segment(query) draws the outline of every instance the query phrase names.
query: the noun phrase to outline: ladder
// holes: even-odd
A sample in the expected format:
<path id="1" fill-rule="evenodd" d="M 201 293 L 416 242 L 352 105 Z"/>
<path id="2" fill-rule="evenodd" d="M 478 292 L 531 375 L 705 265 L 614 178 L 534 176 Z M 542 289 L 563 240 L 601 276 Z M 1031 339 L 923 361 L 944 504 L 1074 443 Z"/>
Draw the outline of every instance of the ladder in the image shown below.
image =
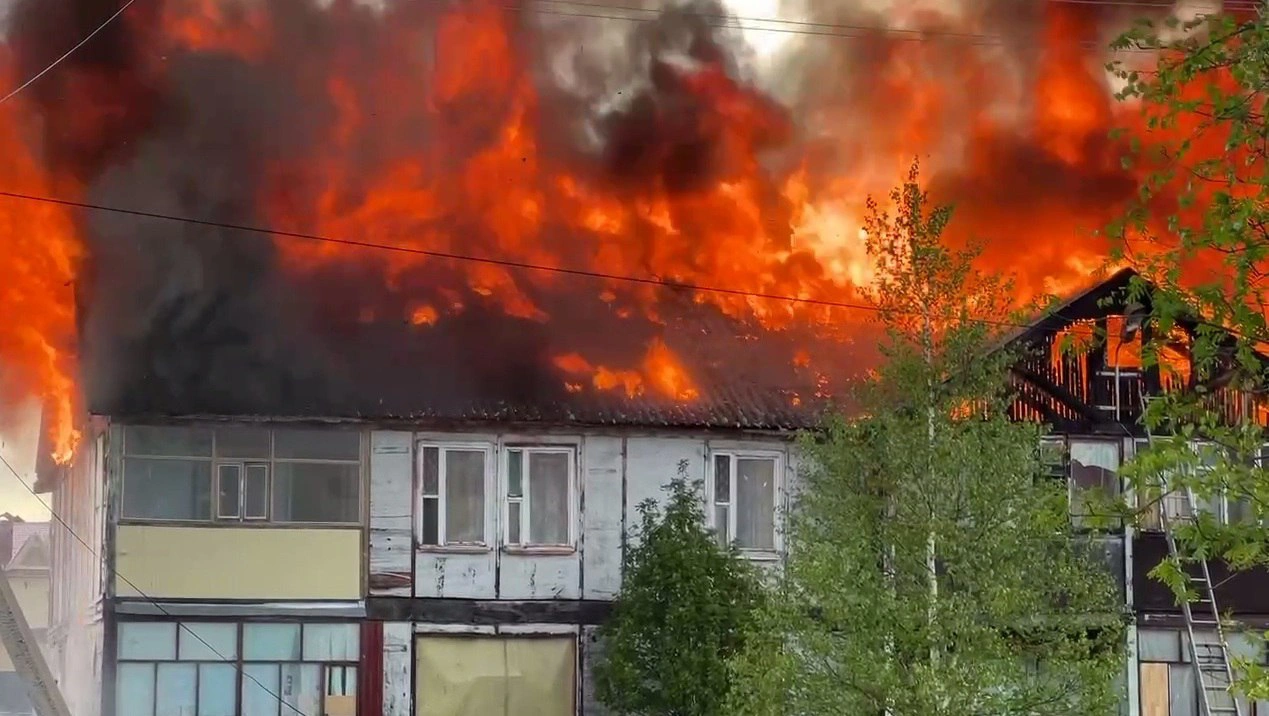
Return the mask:
<path id="1" fill-rule="evenodd" d="M 1241 707 L 1230 691 L 1234 678 L 1228 646 L 1216 601 L 1208 563 L 1205 558 L 1196 560 L 1197 570 L 1185 569 L 1173 534 L 1166 504 L 1160 504 L 1160 520 L 1170 556 L 1182 564 L 1191 588 L 1198 594 L 1196 601 L 1182 600 L 1181 607 L 1185 623 L 1192 665 L 1195 671 L 1203 716 L 1243 716 Z M 1189 517 L 1196 516 L 1197 503 L 1192 489 L 1187 486 L 1181 491 Z M 1196 626 L 1206 634 L 1214 634 L 1215 638 L 1206 637 L 1201 640 L 1196 637 Z M 1169 494 L 1165 480 L 1160 479 L 1164 496 Z"/>
<path id="2" fill-rule="evenodd" d="M 0 644 L 8 654 L 18 675 L 26 685 L 28 696 L 38 716 L 70 716 L 70 712 L 17 600 L 4 569 L 0 566 Z"/>
<path id="3" fill-rule="evenodd" d="M 1187 563 L 1182 561 L 1171 526 L 1167 498 L 1171 494 L 1165 477 L 1160 475 L 1160 524 L 1166 540 L 1169 555 L 1180 564 L 1198 598 L 1192 602 L 1187 599 L 1180 601 L 1185 624 L 1191 660 L 1195 673 L 1202 710 L 1200 716 L 1243 716 L 1243 710 L 1230 689 L 1234 680 L 1228 645 L 1218 609 L 1209 567 L 1205 557 L 1193 561 L 1198 570 L 1187 569 Z M 1184 499 L 1187 518 L 1196 519 L 1198 506 L 1193 490 L 1188 486 L 1176 492 Z M 1196 626 L 1205 635 L 1202 641 L 1196 637 Z M 1152 439 L 1147 430 L 1147 440 Z"/>

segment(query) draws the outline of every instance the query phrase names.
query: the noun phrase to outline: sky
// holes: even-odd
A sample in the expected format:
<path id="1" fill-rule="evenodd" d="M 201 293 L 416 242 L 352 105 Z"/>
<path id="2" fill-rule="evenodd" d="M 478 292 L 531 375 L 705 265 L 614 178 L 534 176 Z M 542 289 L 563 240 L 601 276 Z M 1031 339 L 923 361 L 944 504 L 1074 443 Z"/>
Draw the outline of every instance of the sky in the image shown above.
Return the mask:
<path id="1" fill-rule="evenodd" d="M 28 485 L 33 485 L 35 478 L 34 471 L 36 447 L 39 429 L 39 409 L 37 403 L 10 410 L 7 414 L 0 417 L 0 454 L 21 476 Z M 30 522 L 48 520 L 48 510 L 4 466 L 0 463 L 0 513 L 9 512 L 22 517 Z M 51 500 L 51 495 L 41 495 L 45 501 Z"/>

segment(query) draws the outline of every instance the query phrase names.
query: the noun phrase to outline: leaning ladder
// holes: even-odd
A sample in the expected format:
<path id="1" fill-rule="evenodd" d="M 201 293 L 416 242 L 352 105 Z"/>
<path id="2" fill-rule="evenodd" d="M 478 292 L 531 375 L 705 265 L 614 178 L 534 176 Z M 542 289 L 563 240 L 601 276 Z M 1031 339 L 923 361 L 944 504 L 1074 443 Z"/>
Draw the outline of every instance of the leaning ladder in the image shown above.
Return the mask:
<path id="1" fill-rule="evenodd" d="M 1186 567 L 1180 556 L 1168 513 L 1167 497 L 1171 494 L 1166 478 L 1161 475 L 1159 513 L 1161 527 L 1165 537 L 1169 554 L 1181 567 L 1199 598 L 1194 601 L 1182 599 L 1181 607 L 1185 623 L 1192 665 L 1195 671 L 1203 716 L 1243 716 L 1242 708 L 1231 691 L 1234 675 L 1229 656 L 1229 650 L 1216 600 L 1207 559 L 1201 557 L 1196 560 L 1197 574 Z M 1177 492 L 1184 500 L 1187 515 L 1192 519 L 1197 517 L 1197 501 L 1191 488 L 1187 486 Z M 1215 640 L 1197 640 L 1195 632 L 1196 627 L 1202 629 L 1204 634 L 1215 633 Z M 1147 440 L 1153 443 L 1151 434 L 1147 429 Z M 1199 607 L 1199 615 L 1195 614 L 1195 607 Z"/>
<path id="2" fill-rule="evenodd" d="M 0 644 L 8 653 L 18 675 L 26 685 L 27 692 L 38 716 L 70 716 L 70 712 L 47 663 L 27 622 L 4 570 L 0 567 Z"/>

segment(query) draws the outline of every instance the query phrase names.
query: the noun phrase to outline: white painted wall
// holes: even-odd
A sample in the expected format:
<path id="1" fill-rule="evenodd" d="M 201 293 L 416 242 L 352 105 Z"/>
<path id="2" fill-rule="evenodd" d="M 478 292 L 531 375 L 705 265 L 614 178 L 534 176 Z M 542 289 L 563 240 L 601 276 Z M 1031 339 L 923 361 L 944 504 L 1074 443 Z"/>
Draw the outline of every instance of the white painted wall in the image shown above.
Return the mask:
<path id="1" fill-rule="evenodd" d="M 735 435 L 724 438 L 631 430 L 575 433 L 431 432 L 375 431 L 372 436 L 370 514 L 370 595 L 411 595 L 418 597 L 525 600 L 530 599 L 611 599 L 620 591 L 623 544 L 632 539 L 631 529 L 638 524 L 638 504 L 648 498 L 664 503 L 664 486 L 676 477 L 682 463 L 690 480 L 705 480 L 709 450 L 746 448 L 778 451 L 784 458 L 783 485 L 790 486 L 795 468 L 789 443 L 776 437 Z M 421 441 L 488 444 L 493 447 L 496 467 L 486 488 L 487 534 L 501 535 L 500 470 L 502 449 L 508 444 L 535 443 L 568 444 L 577 448 L 577 474 L 575 518 L 578 539 L 575 550 L 548 553 L 522 552 L 495 545 L 488 549 L 419 547 L 418 542 L 417 457 Z M 401 584 L 407 577 L 413 586 L 407 591 Z M 401 548 L 411 544 L 410 554 Z"/>
<path id="2" fill-rule="evenodd" d="M 104 633 L 102 615 L 103 586 L 101 557 L 104 553 L 103 539 L 108 489 L 105 455 L 109 436 L 104 432 L 86 437 L 78 448 L 73 463 L 52 496 L 52 511 L 61 518 L 50 525 L 51 550 L 49 627 L 47 638 L 52 669 L 72 713 L 78 716 L 97 716 L 100 712 Z"/>

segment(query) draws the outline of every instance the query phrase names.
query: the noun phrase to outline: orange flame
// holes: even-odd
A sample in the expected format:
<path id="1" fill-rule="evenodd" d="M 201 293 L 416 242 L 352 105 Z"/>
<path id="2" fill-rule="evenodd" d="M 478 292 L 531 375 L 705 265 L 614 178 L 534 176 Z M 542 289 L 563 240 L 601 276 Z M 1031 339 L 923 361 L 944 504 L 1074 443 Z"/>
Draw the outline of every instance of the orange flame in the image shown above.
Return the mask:
<path id="1" fill-rule="evenodd" d="M 67 210 L 59 206 L 4 198 L 0 200 L 0 314 L 6 324 L 0 332 L 0 399 L 10 405 L 34 393 L 43 401 L 48 435 L 54 459 L 63 464 L 71 459 L 78 440 L 73 350 L 75 325 L 72 286 L 83 250 Z M 28 149 L 30 125 L 24 120 L 23 99 L 19 95 L 0 107 L 0 186 L 43 195 L 56 194 L 54 182 Z M 6 70 L 4 47 L 0 45 L 0 86 L 11 87 L 14 79 Z"/>

